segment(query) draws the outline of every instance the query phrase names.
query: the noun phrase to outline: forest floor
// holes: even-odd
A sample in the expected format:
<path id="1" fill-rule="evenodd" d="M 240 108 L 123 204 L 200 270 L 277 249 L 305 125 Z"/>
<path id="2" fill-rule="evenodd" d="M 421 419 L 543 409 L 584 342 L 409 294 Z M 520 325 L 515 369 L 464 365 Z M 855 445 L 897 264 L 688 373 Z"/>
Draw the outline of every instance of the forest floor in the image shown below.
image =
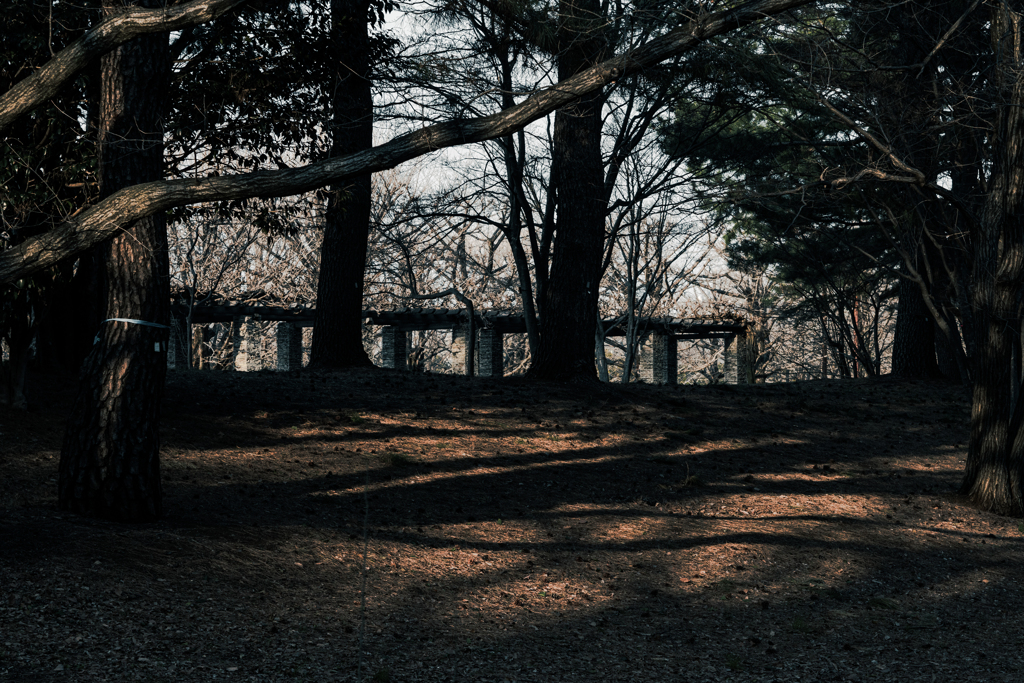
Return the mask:
<path id="1" fill-rule="evenodd" d="M 74 388 L 53 378 L 33 377 L 28 414 L 0 408 L 0 681 L 361 681 L 391 682 L 998 681 L 1024 681 L 1024 524 L 970 508 L 956 493 L 968 439 L 968 392 L 960 386 L 891 380 L 821 381 L 748 387 L 563 386 L 367 370 L 341 373 L 171 373 L 164 408 L 162 461 L 166 515 L 160 523 L 129 525 L 80 518 L 55 509 L 59 447 Z"/>

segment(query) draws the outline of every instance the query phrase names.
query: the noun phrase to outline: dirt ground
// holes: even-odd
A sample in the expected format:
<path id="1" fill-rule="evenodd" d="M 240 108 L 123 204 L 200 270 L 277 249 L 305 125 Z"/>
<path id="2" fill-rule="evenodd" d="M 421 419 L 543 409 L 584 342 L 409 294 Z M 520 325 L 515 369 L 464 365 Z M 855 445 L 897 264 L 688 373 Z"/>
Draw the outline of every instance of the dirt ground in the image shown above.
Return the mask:
<path id="1" fill-rule="evenodd" d="M 5 681 L 608 681 L 1024 681 L 1024 525 L 967 507 L 956 494 L 967 443 L 968 395 L 962 387 L 890 379 L 742 387 L 560 386 L 376 371 L 335 373 L 171 373 L 161 433 L 166 516 L 156 525 L 124 525 L 75 517 L 56 510 L 55 490 L 61 435 L 74 389 L 50 377 L 33 378 L 29 413 L 0 412 L 0 680 Z"/>

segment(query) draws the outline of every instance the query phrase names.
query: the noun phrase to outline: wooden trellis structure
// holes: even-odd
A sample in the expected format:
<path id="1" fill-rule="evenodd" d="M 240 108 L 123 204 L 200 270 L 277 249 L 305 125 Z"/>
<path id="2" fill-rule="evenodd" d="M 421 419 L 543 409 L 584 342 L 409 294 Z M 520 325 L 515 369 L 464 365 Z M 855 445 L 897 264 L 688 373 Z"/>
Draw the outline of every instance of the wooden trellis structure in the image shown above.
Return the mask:
<path id="1" fill-rule="evenodd" d="M 507 334 L 526 334 L 526 323 L 521 315 L 498 311 L 478 311 L 473 317 L 476 346 L 474 363 L 466 351 L 471 321 L 466 309 L 403 308 L 389 311 L 363 310 L 365 324 L 381 326 L 383 366 L 399 369 L 408 367 L 409 333 L 413 331 L 452 330 L 452 350 L 458 367 L 465 368 L 467 374 L 494 377 L 503 376 L 503 336 Z M 254 322 L 276 322 L 277 370 L 292 370 L 302 366 L 302 328 L 313 326 L 315 307 L 306 304 L 258 305 L 229 301 L 210 305 L 198 305 L 188 309 L 180 304 L 172 307 L 172 341 L 168 358 L 169 368 L 182 370 L 190 368 L 191 326 L 215 323 L 233 323 L 233 367 L 240 371 L 252 370 L 249 350 Z M 746 351 L 747 324 L 740 319 L 683 318 L 639 318 L 637 328 L 648 339 L 641 357 L 641 375 L 648 382 L 674 385 L 677 381 L 677 345 L 679 341 L 703 339 L 725 339 L 725 381 L 729 383 L 750 383 L 751 373 Z M 625 336 L 625 322 L 607 319 L 604 323 L 607 336 Z"/>

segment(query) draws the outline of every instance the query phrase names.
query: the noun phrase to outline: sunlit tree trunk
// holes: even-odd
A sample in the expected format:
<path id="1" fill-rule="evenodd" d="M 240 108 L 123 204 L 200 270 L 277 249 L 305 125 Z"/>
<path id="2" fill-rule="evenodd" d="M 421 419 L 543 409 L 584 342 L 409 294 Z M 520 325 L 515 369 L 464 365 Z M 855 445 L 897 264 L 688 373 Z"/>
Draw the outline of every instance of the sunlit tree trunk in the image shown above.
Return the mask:
<path id="1" fill-rule="evenodd" d="M 362 344 L 362 313 L 364 278 L 371 209 L 371 174 L 365 173 L 349 178 L 344 184 L 331 187 L 326 214 L 311 351 L 311 365 L 322 368 L 364 366 L 372 365 Z M 332 96 L 333 111 L 331 156 L 341 156 L 369 148 L 372 144 L 373 111 L 371 85 L 369 78 L 369 0 L 332 0 L 332 49 L 336 73 Z"/>
<path id="2" fill-rule="evenodd" d="M 158 518 L 162 511 L 159 459 L 159 414 L 166 372 L 167 329 L 133 322 L 107 321 L 97 331 L 97 340 L 83 365 L 80 389 L 67 424 L 60 460 L 59 504 L 62 509 L 125 521 L 148 521 Z M 102 58 L 99 125 L 100 180 L 103 197 L 130 185 L 161 179 L 163 166 L 163 117 L 168 107 L 168 34 L 154 34 L 130 41 Z M 163 213 L 139 220 L 101 247 L 106 286 L 106 316 L 167 326 L 169 319 L 169 288 L 166 228 Z M 103 0 L 104 13 L 115 13 L 125 6 L 120 0 Z M 162 7 L 162 0 L 144 0 L 143 6 Z"/>

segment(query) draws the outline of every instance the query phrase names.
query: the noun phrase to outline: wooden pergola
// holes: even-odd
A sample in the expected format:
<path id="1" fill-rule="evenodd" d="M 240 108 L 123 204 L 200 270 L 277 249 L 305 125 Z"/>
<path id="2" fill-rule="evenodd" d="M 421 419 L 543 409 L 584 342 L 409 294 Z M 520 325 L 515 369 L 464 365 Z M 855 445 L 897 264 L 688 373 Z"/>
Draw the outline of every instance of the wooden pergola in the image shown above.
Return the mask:
<path id="1" fill-rule="evenodd" d="M 363 323 L 380 327 L 384 366 L 398 369 L 407 368 L 409 346 L 408 335 L 412 331 L 451 330 L 456 366 L 465 368 L 466 374 L 495 377 L 503 376 L 503 336 L 507 334 L 526 334 L 526 324 L 522 315 L 505 311 L 478 311 L 471 317 L 466 309 L 418 308 L 409 307 L 392 310 L 363 310 Z M 268 305 L 228 301 L 220 303 L 197 305 L 189 308 L 180 304 L 172 305 L 172 339 L 169 368 L 188 369 L 190 362 L 179 363 L 178 359 L 190 359 L 191 326 L 215 323 L 234 323 L 233 356 L 235 370 L 252 370 L 248 350 L 254 322 L 277 322 L 277 370 L 288 370 L 302 367 L 301 328 L 313 326 L 315 307 L 307 304 Z M 677 380 L 677 341 L 703 339 L 725 339 L 725 382 L 748 383 L 750 378 L 746 349 L 747 323 L 740 318 L 692 318 L 650 317 L 635 320 L 636 329 L 648 339 L 641 360 L 641 374 L 648 382 L 674 385 Z M 602 321 L 606 336 L 624 336 L 627 332 L 625 320 L 619 318 Z M 474 359 L 466 352 L 470 338 L 476 338 Z"/>

